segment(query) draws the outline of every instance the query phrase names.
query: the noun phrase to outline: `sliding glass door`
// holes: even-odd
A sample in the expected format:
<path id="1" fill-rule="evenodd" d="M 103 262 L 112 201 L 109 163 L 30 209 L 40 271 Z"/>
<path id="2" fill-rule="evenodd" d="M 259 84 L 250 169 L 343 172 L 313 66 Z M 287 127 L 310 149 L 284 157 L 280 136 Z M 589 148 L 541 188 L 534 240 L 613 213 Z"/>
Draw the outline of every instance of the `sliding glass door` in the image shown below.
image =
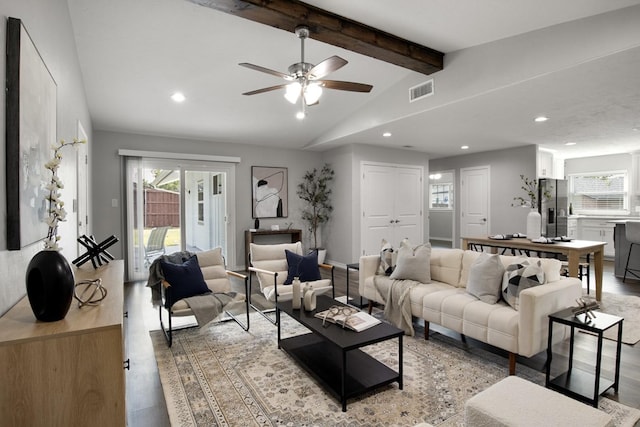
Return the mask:
<path id="1" fill-rule="evenodd" d="M 148 268 L 157 257 L 186 251 L 192 253 L 220 247 L 228 262 L 236 262 L 228 256 L 234 254 L 233 234 L 231 228 L 230 214 L 233 208 L 234 165 L 225 163 L 184 161 L 148 158 L 127 158 L 127 222 L 128 276 L 129 280 L 144 280 L 148 275 Z"/>

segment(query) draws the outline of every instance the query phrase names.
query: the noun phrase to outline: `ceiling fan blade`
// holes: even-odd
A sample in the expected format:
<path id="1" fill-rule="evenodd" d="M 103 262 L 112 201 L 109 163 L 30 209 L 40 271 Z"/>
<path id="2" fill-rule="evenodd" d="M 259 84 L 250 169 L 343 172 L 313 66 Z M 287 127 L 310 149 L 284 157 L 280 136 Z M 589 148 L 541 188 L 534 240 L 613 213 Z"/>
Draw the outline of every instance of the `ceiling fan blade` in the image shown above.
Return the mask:
<path id="1" fill-rule="evenodd" d="M 373 87 L 372 85 L 359 83 L 342 81 L 328 80 L 323 80 L 318 82 L 321 83 L 323 87 L 330 89 L 349 91 L 358 92 L 370 92 Z"/>
<path id="2" fill-rule="evenodd" d="M 279 89 L 284 88 L 288 85 L 286 84 L 280 84 L 282 85 L 278 85 L 264 88 L 243 93 L 243 95 L 253 95 L 267 92 Z"/>
<path id="3" fill-rule="evenodd" d="M 273 70 L 260 66 L 248 63 L 239 63 L 238 65 L 254 70 L 262 72 L 269 74 L 286 79 L 287 80 L 292 80 L 292 77 L 290 75 L 277 71 Z"/>
<path id="4" fill-rule="evenodd" d="M 312 80 L 320 79 L 329 74 L 345 66 L 349 62 L 344 59 L 338 56 L 333 56 L 328 58 L 311 68 L 307 74 L 308 78 Z"/>

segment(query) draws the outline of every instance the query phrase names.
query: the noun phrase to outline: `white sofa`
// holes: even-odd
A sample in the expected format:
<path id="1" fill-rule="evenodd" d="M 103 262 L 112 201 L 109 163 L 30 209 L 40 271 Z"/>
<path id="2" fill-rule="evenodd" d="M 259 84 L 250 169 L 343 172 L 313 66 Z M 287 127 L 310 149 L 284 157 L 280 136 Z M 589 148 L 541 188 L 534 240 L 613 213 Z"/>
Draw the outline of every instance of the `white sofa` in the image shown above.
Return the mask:
<path id="1" fill-rule="evenodd" d="M 546 349 L 548 337 L 548 315 L 575 304 L 575 300 L 583 294 L 580 279 L 561 277 L 560 272 L 561 263 L 556 259 L 540 258 L 546 279 L 544 284 L 522 290 L 519 296 L 519 309 L 515 310 L 502 299 L 495 304 L 487 304 L 465 291 L 471 265 L 481 253 L 469 250 L 433 248 L 430 257 L 430 268 L 431 282 L 418 284 L 410 290 L 411 315 L 425 320 L 425 339 L 428 339 L 429 323 L 435 323 L 466 336 L 505 350 L 509 352 L 509 374 L 515 374 L 516 355 L 530 357 Z M 380 260 L 378 254 L 360 257 L 359 268 L 359 294 L 371 301 L 384 303 L 385 299 L 378 291 L 374 283 Z M 524 257 L 500 255 L 500 259 L 505 267 Z M 563 340 L 565 334 L 554 332 L 554 343 Z M 382 276 L 382 280 L 393 281 L 388 276 Z"/>

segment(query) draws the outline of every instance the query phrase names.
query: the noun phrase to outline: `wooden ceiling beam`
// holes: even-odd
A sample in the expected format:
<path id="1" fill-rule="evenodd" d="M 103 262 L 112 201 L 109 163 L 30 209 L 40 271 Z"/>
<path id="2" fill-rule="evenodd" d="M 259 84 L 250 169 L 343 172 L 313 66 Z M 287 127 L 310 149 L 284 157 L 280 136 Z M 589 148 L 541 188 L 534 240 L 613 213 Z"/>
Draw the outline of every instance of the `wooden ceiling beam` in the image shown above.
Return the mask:
<path id="1" fill-rule="evenodd" d="M 298 0 L 188 0 L 194 3 L 277 28 L 292 32 L 301 24 L 310 27 L 310 38 L 336 46 L 427 75 L 443 69 L 443 53 L 321 9 L 304 3 Z"/>

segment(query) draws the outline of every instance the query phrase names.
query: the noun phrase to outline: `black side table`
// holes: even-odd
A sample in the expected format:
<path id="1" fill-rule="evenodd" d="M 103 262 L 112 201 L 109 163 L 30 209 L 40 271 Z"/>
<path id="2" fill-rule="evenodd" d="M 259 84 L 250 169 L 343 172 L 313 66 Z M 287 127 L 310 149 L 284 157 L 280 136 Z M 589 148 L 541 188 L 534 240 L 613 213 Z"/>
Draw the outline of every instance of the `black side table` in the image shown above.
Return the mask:
<path id="1" fill-rule="evenodd" d="M 619 384 L 620 363 L 623 323 L 623 318 L 605 313 L 593 312 L 597 316 L 593 319 L 587 319 L 584 313 L 574 317 L 573 310 L 569 308 L 549 315 L 549 329 L 547 354 L 546 387 L 591 405 L 597 408 L 599 396 L 612 387 L 617 393 Z M 595 371 L 588 371 L 573 367 L 573 356 L 575 332 L 575 328 L 597 334 L 597 349 L 595 367 Z M 568 367 L 567 371 L 551 379 L 552 347 L 552 339 L 554 323 L 570 326 L 570 345 Z M 603 336 L 604 332 L 616 325 L 618 326 L 617 346 L 615 364 L 615 376 L 613 380 L 601 376 L 601 367 Z"/>
<path id="2" fill-rule="evenodd" d="M 368 300 L 367 300 L 361 296 L 360 295 L 360 300 L 359 305 L 350 302 L 349 293 L 349 280 L 350 282 L 349 275 L 350 269 L 354 270 L 359 271 L 359 263 L 351 263 L 346 265 L 346 303 L 349 304 L 356 306 L 360 308 L 361 308 L 368 304 Z"/>

